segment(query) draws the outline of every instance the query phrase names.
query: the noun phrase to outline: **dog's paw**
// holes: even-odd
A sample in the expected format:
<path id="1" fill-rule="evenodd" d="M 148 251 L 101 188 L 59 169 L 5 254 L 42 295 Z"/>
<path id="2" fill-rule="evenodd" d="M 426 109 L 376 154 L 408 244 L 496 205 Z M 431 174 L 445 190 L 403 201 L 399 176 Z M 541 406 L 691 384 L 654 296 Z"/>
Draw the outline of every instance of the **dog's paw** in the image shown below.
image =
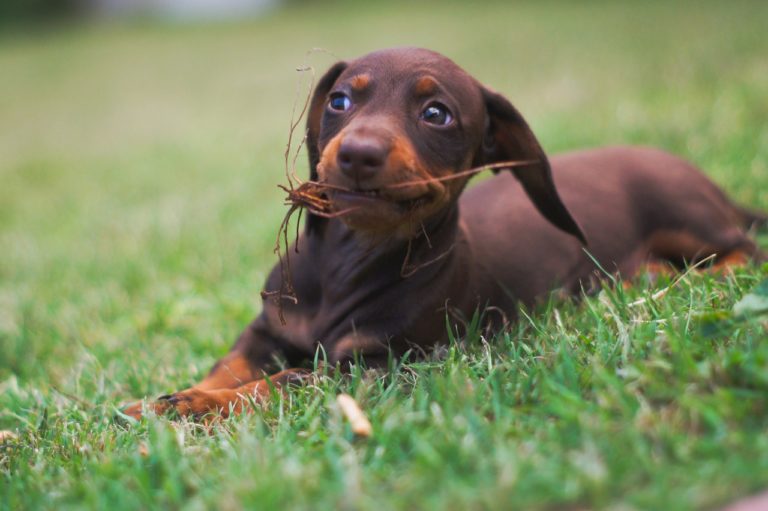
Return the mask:
<path id="1" fill-rule="evenodd" d="M 196 420 L 215 417 L 227 417 L 231 414 L 237 414 L 251 409 L 253 403 L 262 403 L 268 400 L 275 392 L 281 393 L 291 384 L 301 384 L 310 372 L 304 370 L 296 369 L 288 369 L 267 378 L 251 382 L 234 389 L 226 389 L 204 390 L 192 388 L 166 395 L 161 396 L 151 403 L 136 402 L 126 406 L 121 410 L 119 414 L 138 420 L 142 417 L 145 411 L 150 411 L 157 415 L 168 415 L 178 417 L 188 417 Z"/>
<path id="2" fill-rule="evenodd" d="M 143 416 L 145 411 L 150 411 L 158 415 L 164 414 L 169 408 L 168 402 L 158 400 L 154 402 L 146 403 L 139 401 L 126 405 L 119 410 L 119 414 L 139 421 Z"/>
<path id="3" fill-rule="evenodd" d="M 231 391 L 225 390 L 205 391 L 194 389 L 189 389 L 158 397 L 155 401 L 145 403 L 141 401 L 129 404 L 120 410 L 120 414 L 139 421 L 148 411 L 157 415 L 167 415 L 179 417 L 187 417 L 198 419 L 208 415 L 216 414 L 220 416 L 227 416 L 230 409 L 229 405 L 238 398 L 234 395 L 230 396 Z"/>
<path id="4" fill-rule="evenodd" d="M 154 404 L 155 410 L 163 410 L 155 413 L 161 413 L 192 418 L 197 420 L 208 416 L 227 417 L 231 413 L 240 413 L 245 397 L 234 390 L 228 389 L 208 390 L 188 389 L 168 395 L 160 396 Z"/>
<path id="5" fill-rule="evenodd" d="M 120 409 L 119 413 L 137 420 L 140 420 L 143 415 L 143 405 L 141 401 L 138 401 L 125 406 Z"/>

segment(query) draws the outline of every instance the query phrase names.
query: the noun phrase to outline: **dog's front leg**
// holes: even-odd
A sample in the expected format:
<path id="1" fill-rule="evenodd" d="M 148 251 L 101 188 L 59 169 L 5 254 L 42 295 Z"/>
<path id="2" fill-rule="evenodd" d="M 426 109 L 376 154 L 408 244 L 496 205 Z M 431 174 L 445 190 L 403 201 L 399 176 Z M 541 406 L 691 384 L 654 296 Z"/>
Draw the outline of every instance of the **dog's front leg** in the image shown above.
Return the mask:
<path id="1" fill-rule="evenodd" d="M 257 402 L 269 396 L 270 385 L 265 378 L 273 368 L 275 359 L 284 353 L 283 344 L 278 338 L 271 334 L 265 320 L 262 315 L 254 321 L 240 336 L 230 352 L 215 364 L 206 377 L 199 383 L 187 389 L 162 396 L 144 406 L 142 402 L 134 403 L 125 407 L 121 412 L 137 419 L 141 417 L 145 408 L 157 414 L 163 414 L 174 410 L 181 416 L 199 416 L 217 412 L 227 416 L 231 408 L 234 414 L 242 411 L 244 402 L 252 396 Z M 272 375 L 269 379 L 275 387 L 280 388 L 283 384 L 297 379 L 307 371 L 296 369 L 291 369 Z"/>
<path id="2" fill-rule="evenodd" d="M 287 369 L 266 378 L 253 381 L 235 388 L 225 388 L 202 390 L 196 387 L 161 397 L 152 405 L 156 413 L 165 413 L 174 412 L 179 416 L 186 416 L 196 419 L 201 419 L 208 415 L 220 417 L 227 417 L 231 414 L 239 414 L 248 410 L 251 402 L 259 403 L 269 398 L 273 389 L 282 390 L 290 383 L 298 383 L 310 373 L 306 369 Z"/>

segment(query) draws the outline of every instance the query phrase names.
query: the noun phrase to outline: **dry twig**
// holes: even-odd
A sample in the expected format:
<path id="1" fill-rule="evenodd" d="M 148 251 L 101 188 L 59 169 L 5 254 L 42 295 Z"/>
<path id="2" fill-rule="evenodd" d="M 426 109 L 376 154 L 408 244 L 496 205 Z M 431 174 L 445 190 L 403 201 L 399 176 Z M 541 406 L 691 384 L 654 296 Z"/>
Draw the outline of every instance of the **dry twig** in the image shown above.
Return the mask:
<path id="1" fill-rule="evenodd" d="M 350 423 L 352 431 L 356 436 L 368 438 L 372 435 L 373 429 L 371 424 L 353 397 L 347 394 L 342 393 L 337 396 L 337 403 L 342 412 Z"/>

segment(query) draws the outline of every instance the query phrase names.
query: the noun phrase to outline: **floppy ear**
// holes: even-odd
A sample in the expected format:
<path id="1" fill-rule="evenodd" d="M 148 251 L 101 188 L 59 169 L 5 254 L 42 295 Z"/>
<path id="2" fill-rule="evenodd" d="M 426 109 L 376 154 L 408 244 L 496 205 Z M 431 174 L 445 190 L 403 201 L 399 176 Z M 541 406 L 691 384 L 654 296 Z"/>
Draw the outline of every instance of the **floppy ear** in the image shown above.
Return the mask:
<path id="1" fill-rule="evenodd" d="M 317 168 L 320 158 L 320 152 L 318 146 L 322 115 L 325 109 L 328 93 L 338 78 L 348 65 L 346 62 L 337 62 L 320 78 L 315 87 L 308 111 L 307 126 L 306 144 L 309 156 L 310 180 L 315 181 L 318 179 L 317 172 Z"/>
<path id="2" fill-rule="evenodd" d="M 310 181 L 318 181 L 317 166 L 320 159 L 319 138 L 322 116 L 325 109 L 328 93 L 335 82 L 347 66 L 346 62 L 337 62 L 323 75 L 317 83 L 309 107 L 307 120 L 306 143 L 309 159 L 309 165 Z M 307 212 L 305 227 L 307 234 L 318 232 L 326 219 Z"/>
<path id="3" fill-rule="evenodd" d="M 489 164 L 507 161 L 526 160 L 535 160 L 531 164 L 510 169 L 521 183 L 526 193 L 540 213 L 556 227 L 576 237 L 586 246 L 586 239 L 581 229 L 562 202 L 554 184 L 548 159 L 531 130 L 521 115 L 506 98 L 483 87 L 482 91 L 488 115 L 488 123 L 482 150 L 482 164 Z"/>

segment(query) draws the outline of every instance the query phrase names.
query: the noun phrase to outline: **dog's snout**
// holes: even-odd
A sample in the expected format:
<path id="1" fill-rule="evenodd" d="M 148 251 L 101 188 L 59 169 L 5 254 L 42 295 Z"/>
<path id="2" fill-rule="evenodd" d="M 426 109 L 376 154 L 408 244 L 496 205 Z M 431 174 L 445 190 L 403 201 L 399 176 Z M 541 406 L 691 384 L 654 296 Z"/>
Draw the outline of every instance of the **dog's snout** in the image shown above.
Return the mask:
<path id="1" fill-rule="evenodd" d="M 390 150 L 390 144 L 386 141 L 376 137 L 366 136 L 347 136 L 340 144 L 337 155 L 337 163 L 342 172 L 348 176 L 358 180 L 371 178 L 378 174 L 384 167 Z"/>

